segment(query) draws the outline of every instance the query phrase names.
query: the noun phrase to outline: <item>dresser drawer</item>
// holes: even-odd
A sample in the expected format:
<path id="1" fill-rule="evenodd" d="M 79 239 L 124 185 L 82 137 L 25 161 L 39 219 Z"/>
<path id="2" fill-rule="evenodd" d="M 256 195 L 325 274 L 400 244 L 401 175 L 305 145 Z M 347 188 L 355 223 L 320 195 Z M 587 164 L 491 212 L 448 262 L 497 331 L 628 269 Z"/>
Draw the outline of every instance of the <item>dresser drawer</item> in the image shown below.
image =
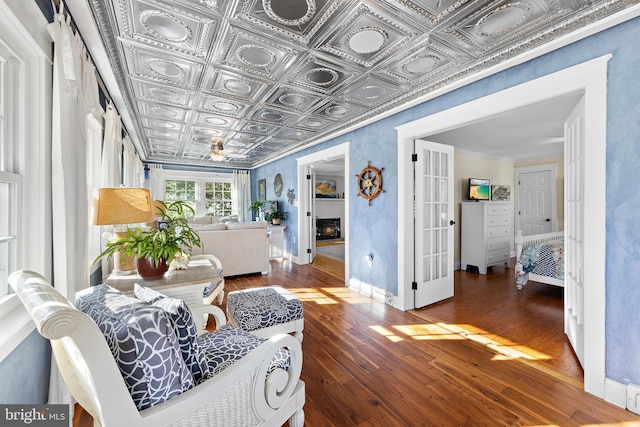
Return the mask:
<path id="1" fill-rule="evenodd" d="M 510 210 L 508 205 L 497 205 L 499 206 L 492 205 L 488 205 L 487 208 L 487 215 L 491 216 L 492 215 L 500 215 L 504 214 L 508 215 Z"/>
<path id="2" fill-rule="evenodd" d="M 487 265 L 489 265 L 502 262 L 507 262 L 509 259 L 509 253 L 508 249 L 498 249 L 500 250 L 492 251 L 488 251 L 487 254 Z"/>
<path id="3" fill-rule="evenodd" d="M 503 226 L 487 227 L 487 238 L 489 239 L 499 237 L 504 237 L 508 236 L 509 232 L 509 227 L 510 226 L 507 225 Z"/>
<path id="4" fill-rule="evenodd" d="M 487 227 L 504 226 L 508 226 L 510 222 L 510 220 L 509 215 L 496 215 L 492 216 L 487 216 Z"/>
<path id="5" fill-rule="evenodd" d="M 508 238 L 504 237 L 500 238 L 498 238 L 488 239 L 487 244 L 486 250 L 488 251 L 492 251 L 502 249 L 508 249 L 509 247 L 509 242 Z"/>

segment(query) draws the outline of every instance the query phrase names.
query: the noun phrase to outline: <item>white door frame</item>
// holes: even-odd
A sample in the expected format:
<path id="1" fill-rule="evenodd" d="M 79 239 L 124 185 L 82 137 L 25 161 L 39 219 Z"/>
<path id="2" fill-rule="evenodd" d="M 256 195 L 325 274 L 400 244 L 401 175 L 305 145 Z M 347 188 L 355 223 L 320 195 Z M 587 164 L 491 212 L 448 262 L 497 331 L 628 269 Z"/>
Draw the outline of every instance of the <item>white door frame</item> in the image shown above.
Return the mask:
<path id="1" fill-rule="evenodd" d="M 550 188 L 551 198 L 551 231 L 553 232 L 558 230 L 557 217 L 557 210 L 558 206 L 557 201 L 557 165 L 553 164 L 542 164 L 540 165 L 521 167 L 516 167 L 514 170 L 514 177 L 515 191 L 513 192 L 515 200 L 514 218 L 515 230 L 521 230 L 520 223 L 520 215 L 517 213 L 520 208 L 521 201 L 519 195 L 520 188 L 519 179 L 520 174 L 525 173 L 550 171 L 551 175 L 551 184 Z"/>
<path id="2" fill-rule="evenodd" d="M 583 187 L 590 189 L 585 196 L 585 202 L 591 208 L 585 213 L 584 226 L 589 232 L 585 238 L 585 259 L 589 260 L 585 269 L 585 278 L 590 282 L 584 286 L 590 291 L 585 296 L 585 311 L 589 313 L 585 320 L 585 336 L 589 337 L 589 358 L 584 367 L 584 382 L 585 390 L 601 398 L 605 398 L 605 299 L 606 195 L 605 191 L 606 171 L 607 64 L 612 55 L 608 54 L 603 56 L 469 102 L 397 127 L 398 141 L 398 304 L 404 310 L 413 308 L 411 281 L 413 269 L 413 211 L 411 198 L 413 182 L 411 159 L 413 140 L 449 130 L 480 119 L 530 104 L 570 93 L 583 92 L 585 97 L 585 108 L 586 160 L 589 170 Z M 571 218 L 564 218 L 566 227 Z"/>
<path id="3" fill-rule="evenodd" d="M 306 166 L 316 163 L 320 163 L 333 158 L 344 157 L 345 167 L 345 178 L 351 176 L 349 154 L 350 146 L 350 142 L 346 142 L 326 149 L 297 158 L 298 179 L 298 256 L 294 261 L 298 264 L 308 264 L 308 257 L 301 251 L 306 251 L 309 241 L 308 221 L 306 221 L 306 214 L 305 207 L 307 206 L 308 198 L 313 196 L 306 193 Z M 350 246 L 349 228 L 350 196 L 350 186 L 345 182 L 344 195 L 345 217 L 343 226 L 345 245 L 345 284 L 348 284 L 350 268 L 349 248 Z"/>

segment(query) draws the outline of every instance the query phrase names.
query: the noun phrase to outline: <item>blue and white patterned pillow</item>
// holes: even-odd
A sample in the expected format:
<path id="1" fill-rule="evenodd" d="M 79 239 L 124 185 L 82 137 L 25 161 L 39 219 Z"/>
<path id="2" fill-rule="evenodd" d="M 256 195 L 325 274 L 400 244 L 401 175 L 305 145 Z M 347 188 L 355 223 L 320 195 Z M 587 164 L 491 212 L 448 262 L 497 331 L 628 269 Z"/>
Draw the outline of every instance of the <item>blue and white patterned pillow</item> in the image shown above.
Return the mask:
<path id="1" fill-rule="evenodd" d="M 253 335 L 247 332 L 229 325 L 226 325 L 214 331 L 201 336 L 198 341 L 204 350 L 209 367 L 213 375 L 219 374 L 226 368 L 238 361 L 261 344 L 267 340 Z M 271 361 L 268 372 L 272 372 L 276 368 L 288 369 L 290 365 L 290 353 L 281 347 Z"/>
<path id="2" fill-rule="evenodd" d="M 210 372 L 204 353 L 197 340 L 197 334 L 198 330 L 196 326 L 191 313 L 186 304 L 183 300 L 168 297 L 150 288 L 142 286 L 136 283 L 134 286 L 134 295 L 139 299 L 162 309 L 167 313 L 171 321 L 178 340 L 183 359 L 194 378 L 197 385 L 210 377 Z"/>
<path id="3" fill-rule="evenodd" d="M 107 285 L 99 285 L 76 293 L 76 307 L 91 317 L 103 333 L 110 349 L 117 363 L 127 387 L 137 408 L 141 410 L 158 404 L 178 395 L 194 386 L 193 377 L 182 358 L 177 337 L 170 319 L 162 309 L 134 298 L 129 297 Z"/>

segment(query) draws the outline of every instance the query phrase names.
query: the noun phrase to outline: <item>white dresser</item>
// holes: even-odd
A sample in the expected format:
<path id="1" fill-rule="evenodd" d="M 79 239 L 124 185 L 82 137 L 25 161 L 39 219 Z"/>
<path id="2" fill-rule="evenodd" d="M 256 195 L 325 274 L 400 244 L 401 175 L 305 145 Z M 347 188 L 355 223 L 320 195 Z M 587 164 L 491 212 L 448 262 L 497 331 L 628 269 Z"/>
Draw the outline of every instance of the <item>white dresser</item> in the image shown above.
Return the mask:
<path id="1" fill-rule="evenodd" d="M 510 246 L 512 225 L 511 202 L 485 201 L 481 202 L 462 202 L 461 231 L 461 269 L 466 270 L 469 265 L 477 267 L 480 274 L 486 274 L 488 266 L 500 264 L 506 264 L 510 257 Z"/>

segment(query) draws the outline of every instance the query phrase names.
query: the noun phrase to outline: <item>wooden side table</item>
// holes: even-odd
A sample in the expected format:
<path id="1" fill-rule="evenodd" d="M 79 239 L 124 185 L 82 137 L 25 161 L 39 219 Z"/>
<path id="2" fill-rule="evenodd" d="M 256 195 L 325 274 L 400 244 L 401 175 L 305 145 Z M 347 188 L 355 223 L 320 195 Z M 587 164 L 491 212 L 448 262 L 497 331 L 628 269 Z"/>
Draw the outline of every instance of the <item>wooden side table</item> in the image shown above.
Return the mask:
<path id="1" fill-rule="evenodd" d="M 183 300 L 191 310 L 205 304 L 203 294 L 204 287 L 215 281 L 220 281 L 212 293 L 206 298 L 210 301 L 215 297 L 221 305 L 224 295 L 224 280 L 217 274 L 216 267 L 207 256 L 193 257 L 186 269 L 169 271 L 163 278 L 154 280 L 144 280 L 138 275 L 128 275 L 124 276 L 110 275 L 103 282 L 127 294 L 132 295 L 135 283 L 151 288 L 167 296 Z"/>

